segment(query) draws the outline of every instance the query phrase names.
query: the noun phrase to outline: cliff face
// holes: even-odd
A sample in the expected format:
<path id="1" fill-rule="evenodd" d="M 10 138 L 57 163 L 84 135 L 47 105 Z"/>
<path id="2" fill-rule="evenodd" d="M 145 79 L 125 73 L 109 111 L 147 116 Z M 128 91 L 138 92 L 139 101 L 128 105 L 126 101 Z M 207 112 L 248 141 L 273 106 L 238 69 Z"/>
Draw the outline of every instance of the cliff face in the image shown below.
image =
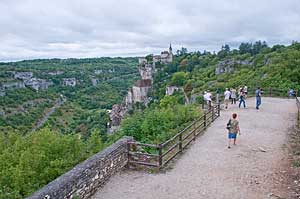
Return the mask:
<path id="1" fill-rule="evenodd" d="M 142 80 L 152 79 L 152 75 L 154 71 L 153 67 L 148 65 L 143 65 L 145 66 L 141 66 L 139 69 L 140 75 Z"/>
<path id="2" fill-rule="evenodd" d="M 123 104 L 119 105 L 114 105 L 110 113 L 110 118 L 111 122 L 109 132 L 112 132 L 120 126 L 122 119 L 130 108 L 131 108 L 134 103 L 138 102 L 146 104 L 148 100 L 148 92 L 151 90 L 152 86 L 152 76 L 155 70 L 154 69 L 154 64 L 149 64 L 146 62 L 142 62 L 139 66 L 139 70 L 141 77 L 141 79 L 135 82 L 135 84 L 128 91 L 127 95 L 124 100 Z"/>
<path id="3" fill-rule="evenodd" d="M 124 117 L 127 111 L 131 108 L 133 104 L 138 102 L 142 103 L 146 106 L 152 100 L 147 96 L 152 87 L 153 79 L 153 75 L 155 72 L 155 63 L 158 62 L 163 63 L 163 64 L 172 62 L 173 58 L 172 49 L 170 44 L 169 51 L 165 51 L 158 55 L 150 56 L 150 60 L 147 55 L 147 57 L 143 57 L 139 58 L 139 71 L 141 78 L 140 80 L 136 81 L 134 85 L 129 89 L 127 94 L 122 105 L 114 105 L 112 110 L 110 113 L 110 117 L 111 123 L 109 132 L 114 131 L 111 129 L 116 129 L 121 123 L 122 118 Z"/>
<path id="4" fill-rule="evenodd" d="M 217 65 L 215 70 L 215 74 L 218 75 L 224 73 L 231 73 L 235 71 L 236 67 L 243 65 L 252 65 L 252 62 L 248 60 L 242 60 L 226 59 L 228 60 L 220 61 Z"/>

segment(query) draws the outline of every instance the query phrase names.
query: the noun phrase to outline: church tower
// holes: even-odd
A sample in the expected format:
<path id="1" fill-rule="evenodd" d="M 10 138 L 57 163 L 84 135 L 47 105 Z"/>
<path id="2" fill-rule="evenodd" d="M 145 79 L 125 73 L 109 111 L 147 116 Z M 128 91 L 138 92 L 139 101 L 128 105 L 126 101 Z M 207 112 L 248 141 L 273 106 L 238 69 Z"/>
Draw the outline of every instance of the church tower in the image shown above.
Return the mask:
<path id="1" fill-rule="evenodd" d="M 168 61 L 170 64 L 173 60 L 173 56 L 171 43 L 170 42 L 169 53 L 168 57 Z"/>

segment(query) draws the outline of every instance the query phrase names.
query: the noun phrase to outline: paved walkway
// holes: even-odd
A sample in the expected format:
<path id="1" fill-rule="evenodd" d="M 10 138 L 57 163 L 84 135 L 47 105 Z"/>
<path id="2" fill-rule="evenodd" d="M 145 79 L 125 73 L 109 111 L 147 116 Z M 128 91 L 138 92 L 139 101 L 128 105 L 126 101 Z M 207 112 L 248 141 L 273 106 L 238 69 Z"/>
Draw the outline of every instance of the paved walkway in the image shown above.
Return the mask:
<path id="1" fill-rule="evenodd" d="M 248 109 L 238 109 L 237 106 L 230 106 L 229 110 L 221 111 L 221 117 L 216 120 L 208 129 L 203 136 L 198 138 L 191 146 L 175 163 L 172 168 L 164 173 L 154 174 L 149 174 L 144 172 L 132 171 L 125 171 L 112 177 L 107 184 L 94 195 L 93 199 L 201 199 L 250 199 L 277 198 L 277 196 L 288 199 L 287 190 L 284 183 L 284 175 L 286 167 L 286 162 L 287 152 L 284 146 L 287 140 L 288 129 L 294 124 L 296 109 L 295 100 L 291 100 L 271 98 L 262 98 L 262 105 L 259 111 L 255 110 L 254 99 L 247 99 Z M 230 116 L 233 112 L 237 112 L 242 134 L 238 139 L 237 145 L 227 150 L 227 135 L 225 127 Z M 264 148 L 266 152 L 259 150 Z"/>

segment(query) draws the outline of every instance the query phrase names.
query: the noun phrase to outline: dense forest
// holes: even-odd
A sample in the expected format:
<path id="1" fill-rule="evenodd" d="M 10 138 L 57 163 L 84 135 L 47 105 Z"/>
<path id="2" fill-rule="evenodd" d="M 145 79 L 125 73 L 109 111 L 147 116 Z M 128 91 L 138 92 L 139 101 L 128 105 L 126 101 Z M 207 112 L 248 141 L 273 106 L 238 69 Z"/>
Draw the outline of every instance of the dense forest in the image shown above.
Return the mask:
<path id="1" fill-rule="evenodd" d="M 2 113 L 0 119 L 0 128 L 4 130 L 11 128 L 25 134 L 33 129 L 37 122 L 55 103 L 62 96 L 67 100 L 47 121 L 46 126 L 62 133 L 80 132 L 87 138 L 94 128 L 106 133 L 106 125 L 108 118 L 105 110 L 110 109 L 113 104 L 122 102 L 127 90 L 138 77 L 137 58 L 96 58 L 94 59 L 68 59 L 62 60 L 58 59 L 44 60 L 31 60 L 12 63 L 2 63 L 0 66 L 0 86 L 13 82 L 21 82 L 13 76 L 18 72 L 31 72 L 34 78 L 43 79 L 52 83 L 47 89 L 36 91 L 30 87 L 20 88 L 9 88 L 5 90 L 5 95 L 0 98 L 0 112 Z M 76 78 L 76 86 L 69 86 L 63 85 L 63 78 Z"/>
<path id="2" fill-rule="evenodd" d="M 111 108 L 113 104 L 121 103 L 128 89 L 139 76 L 137 65 L 137 58 L 95 58 L 93 59 L 55 59 L 31 60 L 9 63 L 0 63 L 0 91 L 5 94 L 0 96 L 0 168 L 0 198 L 23 198 L 57 177 L 78 163 L 109 145 L 117 139 L 118 135 L 107 135 L 107 123 L 109 119 L 107 110 Z M 12 83 L 23 81 L 15 76 L 18 72 L 32 72 L 32 78 L 42 79 L 53 83 L 46 89 L 36 90 L 29 86 L 21 87 L 4 87 Z M 64 98 L 64 103 L 57 107 L 41 128 L 34 132 L 32 131 L 38 122 L 56 103 Z M 63 83 L 64 78 L 76 78 L 76 86 L 67 85 Z"/>
<path id="3" fill-rule="evenodd" d="M 1 130 L 0 139 L 0 198 L 22 198 L 29 195 L 93 154 L 103 149 L 124 135 L 132 136 L 138 141 L 150 143 L 159 143 L 165 141 L 202 114 L 200 106 L 203 91 L 209 89 L 213 91 L 223 91 L 227 87 L 238 87 L 246 84 L 250 89 L 259 86 L 263 88 L 272 87 L 287 90 L 291 88 L 300 90 L 300 43 L 294 41 L 290 46 L 276 45 L 269 47 L 266 42 L 257 41 L 253 43 L 242 43 L 236 50 L 225 44 L 217 53 L 207 52 L 190 52 L 185 48 L 178 50 L 171 63 L 167 64 L 156 63 L 153 88 L 149 95 L 150 102 L 147 107 L 142 104 L 137 104 L 134 109 L 129 111 L 121 125 L 121 129 L 112 135 L 106 134 L 106 125 L 108 118 L 107 109 L 111 109 L 113 104 L 122 102 L 128 88 L 139 78 L 136 58 L 116 58 L 32 60 L 12 63 L 0 63 L 0 78 L 1 84 L 14 81 L 13 72 L 20 71 L 32 71 L 35 77 L 52 81 L 53 85 L 46 90 L 36 92 L 30 88 L 5 89 L 5 96 L 0 96 L 0 126 Z M 40 116 L 54 105 L 56 100 L 62 98 L 66 100 L 50 117 L 42 128 L 34 132 L 30 132 Z M 77 80 L 76 86 L 64 86 L 61 78 L 73 78 Z M 174 86 L 181 88 L 172 95 L 166 95 L 166 86 Z M 54 71 L 63 71 L 63 73 L 55 75 L 48 74 Z M 97 85 L 92 85 L 91 78 L 97 78 Z M 191 99 L 196 95 L 196 100 Z"/>

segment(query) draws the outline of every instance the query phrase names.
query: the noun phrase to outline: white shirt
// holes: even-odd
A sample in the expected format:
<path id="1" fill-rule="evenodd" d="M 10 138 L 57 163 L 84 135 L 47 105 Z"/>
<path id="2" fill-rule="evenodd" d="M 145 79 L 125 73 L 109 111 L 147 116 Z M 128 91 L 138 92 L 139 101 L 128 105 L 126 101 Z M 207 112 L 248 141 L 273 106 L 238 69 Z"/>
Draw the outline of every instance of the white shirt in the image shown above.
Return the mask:
<path id="1" fill-rule="evenodd" d="M 231 94 L 231 92 L 229 91 L 225 91 L 224 94 L 225 99 L 229 99 Z"/>
<path id="2" fill-rule="evenodd" d="M 211 101 L 211 93 L 207 93 L 204 95 L 204 99 L 207 101 Z"/>
<path id="3" fill-rule="evenodd" d="M 236 91 L 237 90 L 233 89 L 231 91 L 231 96 L 232 98 L 236 98 Z"/>

